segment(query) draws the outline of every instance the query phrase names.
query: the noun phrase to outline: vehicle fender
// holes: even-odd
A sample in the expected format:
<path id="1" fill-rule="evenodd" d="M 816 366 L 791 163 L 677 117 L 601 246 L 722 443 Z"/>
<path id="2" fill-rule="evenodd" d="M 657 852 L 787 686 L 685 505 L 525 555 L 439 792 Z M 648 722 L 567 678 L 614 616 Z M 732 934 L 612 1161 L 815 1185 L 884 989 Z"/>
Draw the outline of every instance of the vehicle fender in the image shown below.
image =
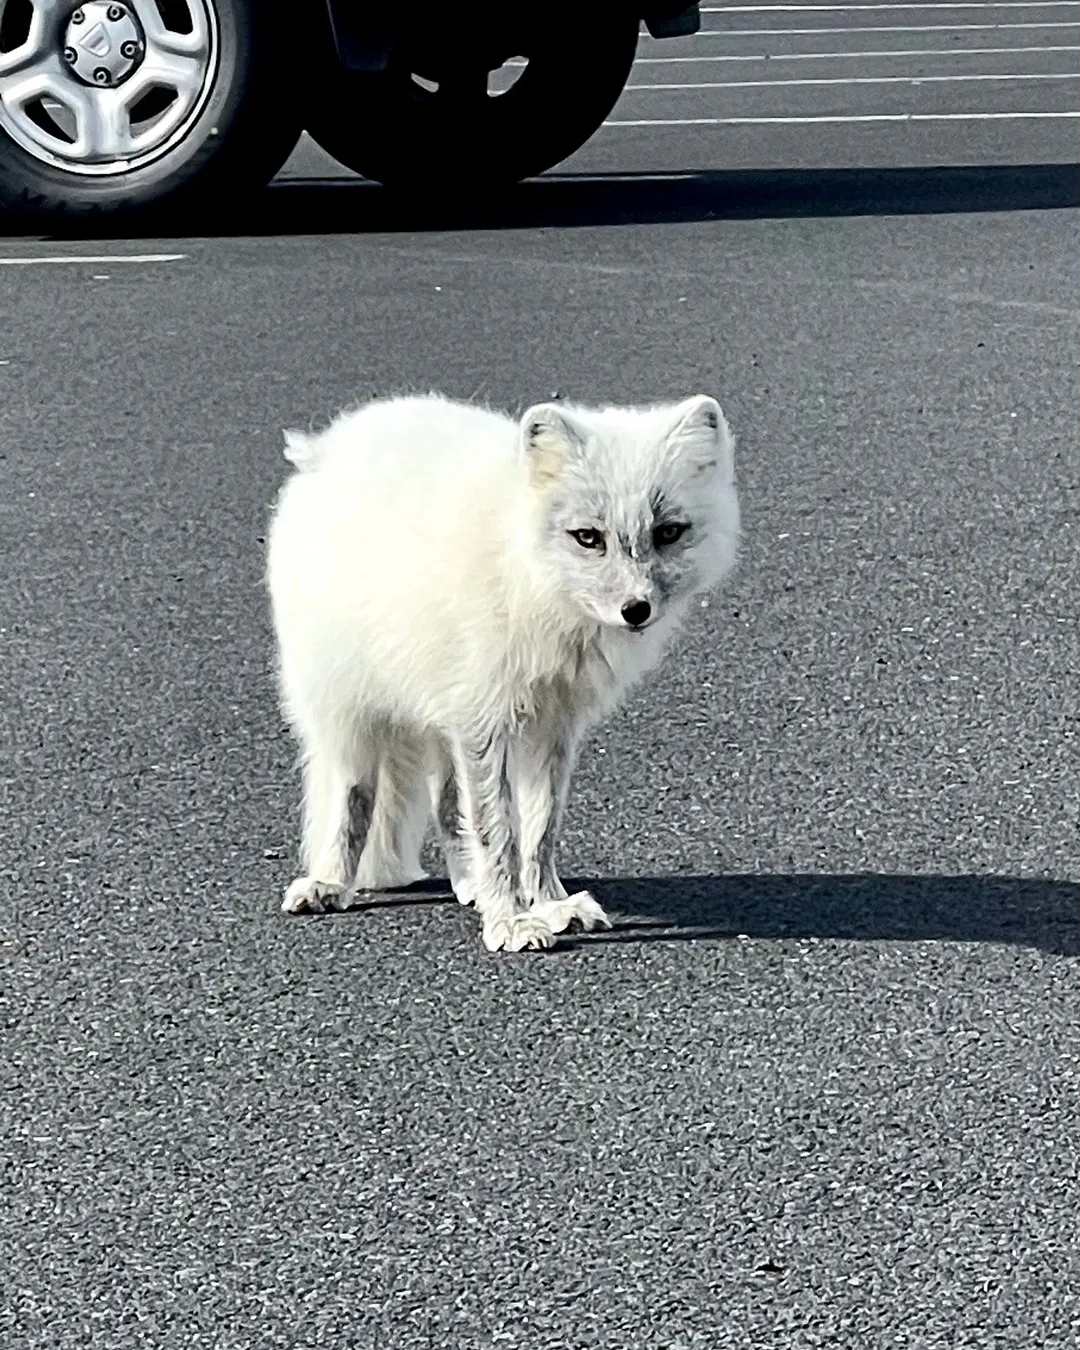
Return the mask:
<path id="1" fill-rule="evenodd" d="M 400 34 L 402 23 L 400 6 L 364 3 L 360 0 L 325 0 L 330 30 L 338 59 L 345 69 L 374 71 L 385 69 L 395 40 Z M 699 3 L 686 4 L 686 0 L 645 0 L 637 5 L 599 3 L 594 8 L 637 12 L 652 37 L 657 39 L 690 35 L 698 31 L 701 25 Z M 556 5 L 548 9 L 555 21 L 563 21 L 572 31 L 574 13 L 581 13 L 578 7 L 560 7 Z"/>

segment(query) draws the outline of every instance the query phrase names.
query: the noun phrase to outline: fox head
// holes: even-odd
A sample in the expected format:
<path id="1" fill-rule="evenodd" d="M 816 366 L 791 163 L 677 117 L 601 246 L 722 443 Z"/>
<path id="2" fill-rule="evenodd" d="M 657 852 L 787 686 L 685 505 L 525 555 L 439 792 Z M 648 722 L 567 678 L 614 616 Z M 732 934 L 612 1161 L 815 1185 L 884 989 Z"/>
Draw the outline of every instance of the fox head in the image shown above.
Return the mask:
<path id="1" fill-rule="evenodd" d="M 739 507 L 734 481 L 733 440 L 718 402 L 703 394 L 677 404 L 650 408 L 593 410 L 544 403 L 528 409 L 521 421 L 522 446 L 536 503 L 543 564 L 556 587 L 592 620 L 617 629 L 640 631 L 672 614 L 694 594 L 717 583 L 734 568 L 739 534 Z"/>

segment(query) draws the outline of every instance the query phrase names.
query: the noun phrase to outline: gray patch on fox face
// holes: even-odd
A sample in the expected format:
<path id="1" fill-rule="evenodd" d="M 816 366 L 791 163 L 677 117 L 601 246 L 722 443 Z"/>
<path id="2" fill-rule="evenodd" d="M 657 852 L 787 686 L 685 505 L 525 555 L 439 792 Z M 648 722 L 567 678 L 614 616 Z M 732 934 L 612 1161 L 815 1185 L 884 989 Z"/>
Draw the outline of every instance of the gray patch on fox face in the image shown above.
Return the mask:
<path id="1" fill-rule="evenodd" d="M 548 500 L 545 524 L 545 549 L 569 596 L 589 615 L 606 624 L 621 625 L 621 607 L 631 600 L 648 599 L 657 615 L 694 586 L 696 545 L 700 538 L 678 477 L 643 486 L 641 498 L 620 498 L 616 483 L 608 484 L 590 476 L 587 465 L 577 464 L 562 475 Z M 674 521 L 691 523 L 691 529 L 671 544 L 658 547 L 653 537 L 657 526 Z M 595 528 L 605 536 L 607 548 L 584 549 L 571 532 Z"/>
<path id="2" fill-rule="evenodd" d="M 666 523 L 678 520 L 691 526 L 674 542 L 655 549 L 655 559 L 653 571 L 653 579 L 659 599 L 668 601 L 683 588 L 683 584 L 693 572 L 693 526 L 685 513 L 672 511 L 665 501 L 663 505 L 663 515 L 658 515 L 654 522 L 654 529 Z"/>

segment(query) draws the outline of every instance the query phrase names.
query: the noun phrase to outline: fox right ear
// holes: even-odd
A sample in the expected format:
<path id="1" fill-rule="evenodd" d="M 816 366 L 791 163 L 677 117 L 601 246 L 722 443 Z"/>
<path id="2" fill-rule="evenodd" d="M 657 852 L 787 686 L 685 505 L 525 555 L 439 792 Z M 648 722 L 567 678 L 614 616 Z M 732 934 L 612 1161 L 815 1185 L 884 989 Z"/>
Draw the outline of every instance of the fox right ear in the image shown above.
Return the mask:
<path id="1" fill-rule="evenodd" d="M 668 445 L 675 448 L 700 470 L 717 469 L 725 482 L 731 482 L 733 477 L 733 440 L 726 420 L 719 404 L 712 396 L 701 394 L 686 400 L 675 407 L 676 422 L 667 439 Z"/>
<path id="2" fill-rule="evenodd" d="M 552 481 L 559 476 L 568 459 L 583 448 L 584 440 L 581 430 L 558 404 L 533 405 L 524 415 L 521 421 L 521 435 L 523 448 L 529 461 L 534 482 L 538 484 Z"/>

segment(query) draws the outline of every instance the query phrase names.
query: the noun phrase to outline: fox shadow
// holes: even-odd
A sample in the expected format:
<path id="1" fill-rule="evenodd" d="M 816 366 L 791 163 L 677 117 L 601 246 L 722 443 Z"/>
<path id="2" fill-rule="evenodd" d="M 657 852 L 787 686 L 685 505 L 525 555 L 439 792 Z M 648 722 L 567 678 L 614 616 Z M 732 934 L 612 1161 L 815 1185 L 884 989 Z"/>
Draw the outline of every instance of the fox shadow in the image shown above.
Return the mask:
<path id="1" fill-rule="evenodd" d="M 562 936 L 555 950 L 587 945 L 749 938 L 993 943 L 1031 947 L 1058 955 L 1080 956 L 1080 885 L 1074 881 L 979 875 L 898 875 L 868 874 L 736 874 L 725 876 L 676 875 L 631 878 L 563 879 L 568 890 L 590 889 L 614 921 L 612 930 Z M 381 896 L 376 905 L 449 896 L 446 882 L 434 878 L 391 896 Z"/>

